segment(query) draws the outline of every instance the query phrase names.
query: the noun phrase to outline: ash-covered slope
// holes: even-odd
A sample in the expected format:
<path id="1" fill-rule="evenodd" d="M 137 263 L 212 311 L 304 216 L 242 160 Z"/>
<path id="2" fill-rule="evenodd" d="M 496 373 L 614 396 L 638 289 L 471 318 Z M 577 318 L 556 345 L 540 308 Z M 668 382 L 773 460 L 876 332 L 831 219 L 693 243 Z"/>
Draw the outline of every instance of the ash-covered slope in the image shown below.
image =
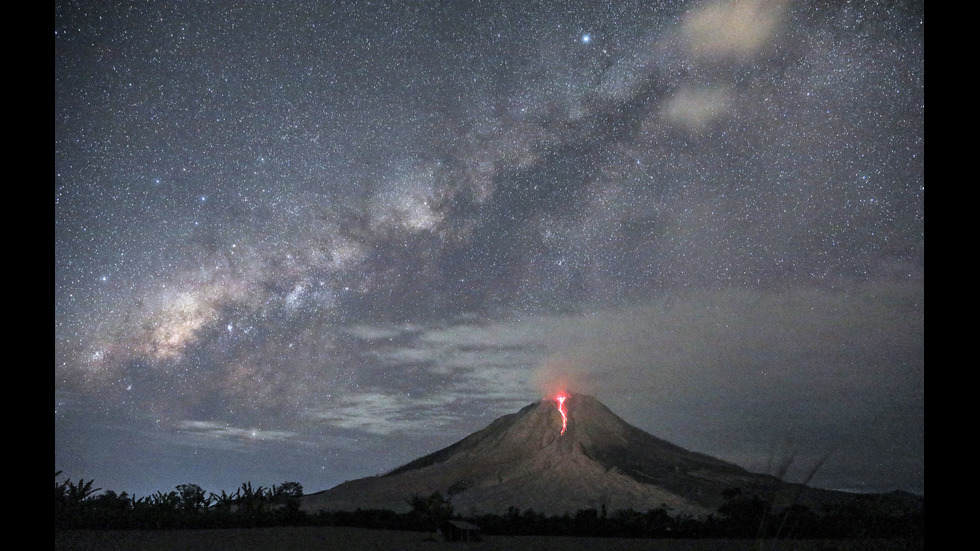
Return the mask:
<path id="1" fill-rule="evenodd" d="M 406 500 L 414 494 L 427 496 L 436 491 L 450 499 L 457 513 L 505 512 L 509 506 L 550 514 L 573 513 L 580 509 L 605 507 L 610 511 L 628 508 L 643 511 L 666 505 L 676 513 L 707 514 L 723 502 L 722 491 L 730 487 L 759 488 L 781 484 L 774 477 L 751 473 L 733 464 L 680 448 L 626 423 L 597 400 L 587 395 L 571 395 L 565 402 L 568 419 L 567 431 L 561 435 L 562 420 L 555 400 L 543 400 L 498 419 L 485 428 L 448 447 L 404 465 L 387 474 L 350 481 L 329 490 L 304 496 L 302 507 L 305 511 L 369 509 L 409 510 Z"/>

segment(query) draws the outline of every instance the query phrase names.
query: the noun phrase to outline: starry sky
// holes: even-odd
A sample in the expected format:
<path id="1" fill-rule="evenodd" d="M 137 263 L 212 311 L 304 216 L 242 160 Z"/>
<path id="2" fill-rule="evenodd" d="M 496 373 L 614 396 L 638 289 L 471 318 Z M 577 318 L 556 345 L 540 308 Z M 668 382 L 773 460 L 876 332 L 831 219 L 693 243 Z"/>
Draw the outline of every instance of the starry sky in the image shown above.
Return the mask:
<path id="1" fill-rule="evenodd" d="M 670 442 L 764 473 L 791 457 L 793 480 L 828 456 L 811 483 L 818 487 L 863 491 L 923 490 L 924 27 L 922 2 L 766 0 L 641 1 L 187 2 L 95 2 L 55 2 L 55 469 L 105 489 L 144 496 L 190 482 L 212 491 L 296 481 L 309 493 L 386 471 L 450 444 L 560 388 L 593 395 L 630 423 Z"/>

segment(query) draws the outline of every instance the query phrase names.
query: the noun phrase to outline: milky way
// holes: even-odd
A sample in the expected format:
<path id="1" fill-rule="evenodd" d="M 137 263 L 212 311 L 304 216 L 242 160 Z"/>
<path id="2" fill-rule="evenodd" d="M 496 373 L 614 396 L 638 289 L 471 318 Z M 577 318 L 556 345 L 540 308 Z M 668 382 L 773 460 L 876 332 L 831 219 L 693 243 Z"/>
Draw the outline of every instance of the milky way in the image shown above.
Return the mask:
<path id="1" fill-rule="evenodd" d="M 664 439 L 762 471 L 776 454 L 793 453 L 801 464 L 838 449 L 814 482 L 829 488 L 923 491 L 923 20 L 921 3 L 737 1 L 692 2 L 394 2 L 243 2 L 225 6 L 56 2 L 55 27 L 55 463 L 70 476 L 92 478 L 102 487 L 144 495 L 190 481 L 211 490 L 298 480 L 309 492 L 387 470 L 446 445 L 548 393 L 557 381 L 597 397 L 626 420 Z"/>

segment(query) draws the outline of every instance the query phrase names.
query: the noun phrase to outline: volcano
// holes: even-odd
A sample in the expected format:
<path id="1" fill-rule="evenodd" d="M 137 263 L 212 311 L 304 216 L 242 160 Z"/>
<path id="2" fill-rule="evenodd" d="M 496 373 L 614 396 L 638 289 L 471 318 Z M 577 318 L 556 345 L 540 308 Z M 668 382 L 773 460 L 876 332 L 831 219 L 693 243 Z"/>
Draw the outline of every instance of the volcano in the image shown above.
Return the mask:
<path id="1" fill-rule="evenodd" d="M 457 513 L 504 513 L 511 507 L 553 515 L 593 508 L 647 510 L 663 507 L 675 514 L 702 516 L 713 512 L 724 502 L 723 491 L 730 488 L 792 490 L 792 486 L 770 475 L 752 473 L 736 465 L 671 444 L 625 422 L 594 397 L 572 393 L 563 400 L 546 399 L 499 418 L 486 427 L 445 448 L 397 468 L 386 474 L 349 481 L 328 490 L 304 496 L 301 508 L 309 512 L 365 509 L 410 510 L 407 501 L 412 495 L 427 496 L 437 491 L 450 501 Z"/>

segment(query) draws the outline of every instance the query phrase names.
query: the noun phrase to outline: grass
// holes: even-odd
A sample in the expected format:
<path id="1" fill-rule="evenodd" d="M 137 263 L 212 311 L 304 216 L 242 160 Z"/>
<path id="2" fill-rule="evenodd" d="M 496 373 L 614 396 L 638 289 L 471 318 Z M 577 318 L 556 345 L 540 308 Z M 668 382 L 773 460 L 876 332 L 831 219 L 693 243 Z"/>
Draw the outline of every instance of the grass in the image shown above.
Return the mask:
<path id="1" fill-rule="evenodd" d="M 607 551 L 753 551 L 759 543 L 753 540 L 710 539 L 692 540 L 527 536 L 487 536 L 480 542 L 451 543 L 437 540 L 429 533 L 341 527 L 277 527 L 271 528 L 217 530 L 121 531 L 86 530 L 55 532 L 55 551 L 242 551 L 323 551 L 327 550 L 360 551 L 435 551 L 461 549 L 488 551 L 590 551 L 596 549 Z M 922 542 L 908 542 L 892 540 L 780 540 L 769 548 L 779 551 L 909 551 L 923 549 Z"/>

